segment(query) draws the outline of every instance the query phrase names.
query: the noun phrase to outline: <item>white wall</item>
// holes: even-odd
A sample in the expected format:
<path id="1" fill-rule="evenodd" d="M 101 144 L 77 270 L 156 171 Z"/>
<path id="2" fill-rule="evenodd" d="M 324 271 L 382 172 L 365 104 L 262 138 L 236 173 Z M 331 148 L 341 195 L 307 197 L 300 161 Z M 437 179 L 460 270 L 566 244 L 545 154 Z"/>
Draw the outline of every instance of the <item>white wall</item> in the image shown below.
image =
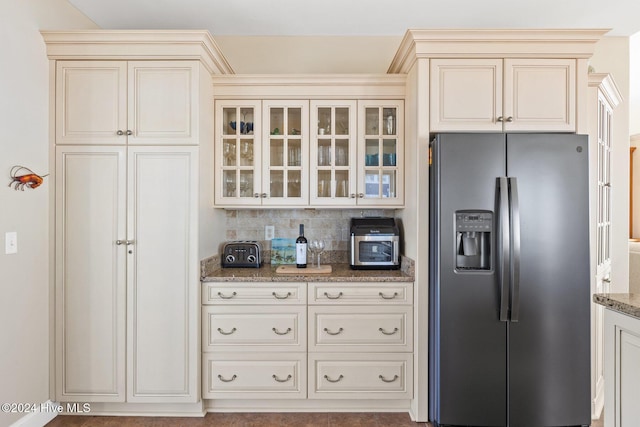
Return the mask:
<path id="1" fill-rule="evenodd" d="M 46 402 L 49 398 L 49 326 L 49 191 L 52 183 L 46 178 L 41 188 L 18 191 L 8 187 L 10 168 L 14 165 L 23 165 L 42 175 L 49 172 L 49 85 L 48 62 L 40 29 L 96 28 L 94 24 L 63 0 L 2 0 L 2 12 L 0 16 L 0 55 L 2 62 L 0 69 L 0 128 L 2 132 L 0 139 L 0 211 L 0 329 L 0 402 Z M 18 235 L 18 254 L 4 255 L 4 236 L 6 231 L 16 231 Z M 0 426 L 10 425 L 23 415 L 0 412 Z"/>
<path id="2" fill-rule="evenodd" d="M 594 55 L 591 59 L 590 64 L 598 73 L 611 73 L 624 99 L 614 111 L 614 121 L 612 151 L 612 172 L 611 176 L 612 196 L 612 269 L 611 280 L 612 292 L 627 292 L 629 280 L 629 256 L 628 252 L 629 216 L 629 103 L 630 84 L 629 37 L 606 37 L 597 43 Z"/>

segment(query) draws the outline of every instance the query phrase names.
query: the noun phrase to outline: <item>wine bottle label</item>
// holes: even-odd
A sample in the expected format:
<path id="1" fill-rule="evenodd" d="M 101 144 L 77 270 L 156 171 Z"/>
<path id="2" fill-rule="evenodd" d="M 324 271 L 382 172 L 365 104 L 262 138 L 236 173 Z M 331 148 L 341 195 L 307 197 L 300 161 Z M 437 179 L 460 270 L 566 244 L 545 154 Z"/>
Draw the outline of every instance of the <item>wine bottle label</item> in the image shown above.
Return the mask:
<path id="1" fill-rule="evenodd" d="M 300 265 L 308 263 L 307 262 L 307 245 L 304 243 L 297 243 L 296 246 L 296 264 Z"/>

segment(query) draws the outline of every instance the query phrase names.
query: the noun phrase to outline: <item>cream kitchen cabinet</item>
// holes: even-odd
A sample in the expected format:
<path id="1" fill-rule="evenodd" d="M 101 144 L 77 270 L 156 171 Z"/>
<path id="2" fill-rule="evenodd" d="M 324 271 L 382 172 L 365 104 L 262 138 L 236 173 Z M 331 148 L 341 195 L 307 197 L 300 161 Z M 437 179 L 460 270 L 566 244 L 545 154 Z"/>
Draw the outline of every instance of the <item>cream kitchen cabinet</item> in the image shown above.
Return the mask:
<path id="1" fill-rule="evenodd" d="M 308 371 L 309 399 L 409 399 L 413 397 L 413 289 L 411 283 L 366 283 L 314 282 L 309 284 L 308 298 L 309 350 Z"/>
<path id="2" fill-rule="evenodd" d="M 611 235 L 612 219 L 611 154 L 615 116 L 613 111 L 623 99 L 611 75 L 607 74 L 591 73 L 589 77 L 590 171 L 590 186 L 594 192 L 591 202 L 591 210 L 592 214 L 590 230 L 592 242 L 596 242 L 591 249 L 591 264 L 595 266 L 591 283 L 591 294 L 605 294 L 611 292 Z M 604 306 L 592 302 L 591 311 L 591 401 L 592 418 L 596 419 L 600 417 L 604 404 L 605 377 L 604 372 Z"/>
<path id="3" fill-rule="evenodd" d="M 430 60 L 430 130 L 434 132 L 457 131 L 535 131 L 576 132 L 576 60 L 572 59 L 468 58 L 435 58 Z"/>
<path id="4" fill-rule="evenodd" d="M 637 425 L 640 415 L 640 407 L 638 403 L 640 399 L 640 362 L 640 319 L 611 309 L 607 308 L 604 311 L 604 332 L 605 366 L 604 375 L 606 380 L 605 385 L 605 401 L 604 424 L 608 427 L 623 427 Z"/>
<path id="5" fill-rule="evenodd" d="M 198 122 L 199 100 L 197 93 L 199 77 L 199 61 L 56 61 L 56 144 L 106 145 L 111 144 L 160 145 L 199 144 Z"/>
<path id="6" fill-rule="evenodd" d="M 403 166 L 404 144 L 404 105 L 402 100 L 217 100 L 216 105 L 216 181 L 215 206 L 228 207 L 400 207 L 404 206 L 404 181 Z"/>
<path id="7" fill-rule="evenodd" d="M 204 282 L 202 286 L 202 303 L 203 399 L 304 399 L 307 395 L 307 346 L 306 283 L 244 283 Z"/>
<path id="8" fill-rule="evenodd" d="M 58 146 L 56 150 L 55 236 L 56 246 L 56 400 L 61 401 L 113 402 L 196 402 L 198 398 L 198 264 L 197 251 L 198 147 Z"/>
<path id="9" fill-rule="evenodd" d="M 308 185 L 309 113 L 308 101 L 300 100 L 225 101 L 221 100 L 216 102 L 216 150 L 217 180 L 215 200 L 217 206 L 303 206 L 309 203 Z"/>

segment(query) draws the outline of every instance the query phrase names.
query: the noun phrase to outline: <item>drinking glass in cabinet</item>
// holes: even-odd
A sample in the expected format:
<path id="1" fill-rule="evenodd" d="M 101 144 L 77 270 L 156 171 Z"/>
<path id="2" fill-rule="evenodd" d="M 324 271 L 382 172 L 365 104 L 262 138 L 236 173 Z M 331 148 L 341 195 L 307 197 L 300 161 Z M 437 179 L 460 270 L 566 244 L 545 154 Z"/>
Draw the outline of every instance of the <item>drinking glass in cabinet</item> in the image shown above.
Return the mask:
<path id="1" fill-rule="evenodd" d="M 253 197 L 253 171 L 249 170 L 240 170 L 240 197 Z"/>
<path id="2" fill-rule="evenodd" d="M 335 144 L 335 166 L 348 166 L 348 152 L 349 140 L 345 139 L 336 139 Z"/>
<path id="3" fill-rule="evenodd" d="M 331 108 L 318 108 L 318 135 L 327 135 L 331 134 Z"/>
<path id="4" fill-rule="evenodd" d="M 365 166 L 379 166 L 379 139 L 367 139 L 365 142 Z"/>
<path id="5" fill-rule="evenodd" d="M 396 166 L 396 151 L 397 139 L 383 139 L 383 166 Z"/>
<path id="6" fill-rule="evenodd" d="M 301 197 L 301 170 L 290 170 L 288 172 L 287 193 L 287 197 Z"/>
<path id="7" fill-rule="evenodd" d="M 336 188 L 335 193 L 335 197 L 349 197 L 348 190 L 349 174 L 349 170 L 336 170 L 335 173 Z"/>
<path id="8" fill-rule="evenodd" d="M 331 197 L 331 171 L 318 171 L 318 197 Z"/>
<path id="9" fill-rule="evenodd" d="M 235 171 L 223 171 L 224 188 L 223 190 L 226 197 L 236 197 L 236 176 Z"/>
<path id="10" fill-rule="evenodd" d="M 395 135 L 396 127 L 396 108 L 383 108 L 384 126 L 384 135 Z"/>
<path id="11" fill-rule="evenodd" d="M 335 109 L 335 132 L 334 130 L 335 135 L 349 135 L 349 108 L 343 108 L 339 107 Z"/>
<path id="12" fill-rule="evenodd" d="M 365 129 L 367 135 L 378 135 L 379 125 L 379 108 L 365 108 Z"/>
<path id="13" fill-rule="evenodd" d="M 253 154 L 254 156 L 253 147 L 253 140 L 240 140 L 240 152 L 241 166 L 249 166 L 253 164 Z"/>
<path id="14" fill-rule="evenodd" d="M 283 197 L 283 188 L 284 176 L 283 171 L 271 171 L 270 178 L 270 197 Z"/>
<path id="15" fill-rule="evenodd" d="M 331 166 L 331 140 L 327 139 L 323 139 L 318 141 L 318 166 Z"/>
<path id="16" fill-rule="evenodd" d="M 270 166 L 283 166 L 283 158 L 284 144 L 284 140 L 280 139 L 272 139 L 270 142 Z"/>
<path id="17" fill-rule="evenodd" d="M 223 140 L 223 166 L 236 166 L 236 139 L 231 139 L 229 140 Z"/>
<path id="18" fill-rule="evenodd" d="M 236 133 L 237 122 L 236 113 L 236 108 L 223 108 L 223 122 L 224 120 L 223 133 L 225 135 L 235 135 Z"/>
<path id="19" fill-rule="evenodd" d="M 300 140 L 289 140 L 288 147 L 288 166 L 301 166 L 301 144 Z"/>
<path id="20" fill-rule="evenodd" d="M 382 184 L 381 193 L 383 198 L 393 198 L 397 195 L 395 194 L 396 188 L 396 170 L 386 170 L 382 172 L 382 178 L 381 182 Z"/>

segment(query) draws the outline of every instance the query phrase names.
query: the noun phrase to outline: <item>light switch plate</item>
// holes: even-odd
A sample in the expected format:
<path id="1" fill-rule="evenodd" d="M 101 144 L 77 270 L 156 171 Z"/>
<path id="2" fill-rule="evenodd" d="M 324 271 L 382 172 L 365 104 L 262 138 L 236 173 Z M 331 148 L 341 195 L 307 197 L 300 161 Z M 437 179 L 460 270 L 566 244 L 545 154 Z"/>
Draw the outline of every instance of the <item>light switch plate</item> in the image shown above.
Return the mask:
<path id="1" fill-rule="evenodd" d="M 18 248 L 17 247 L 17 232 L 6 232 L 5 235 L 5 254 L 13 254 L 17 253 Z"/>

